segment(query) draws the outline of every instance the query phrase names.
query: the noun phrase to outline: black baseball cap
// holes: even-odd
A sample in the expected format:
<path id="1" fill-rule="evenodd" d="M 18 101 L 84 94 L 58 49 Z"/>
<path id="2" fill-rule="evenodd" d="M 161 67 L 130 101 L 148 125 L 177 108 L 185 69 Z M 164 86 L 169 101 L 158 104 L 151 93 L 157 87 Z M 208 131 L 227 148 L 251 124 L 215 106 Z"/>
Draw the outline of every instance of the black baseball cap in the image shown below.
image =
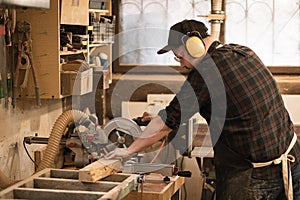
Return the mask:
<path id="1" fill-rule="evenodd" d="M 199 33 L 203 39 L 209 35 L 207 32 L 208 28 L 205 25 L 205 24 L 199 21 L 195 20 L 184 20 L 175 24 L 170 28 L 168 40 L 168 44 L 157 52 L 157 54 L 162 54 L 167 52 L 178 47 L 183 44 L 182 41 L 183 36 L 185 36 L 190 32 L 195 32 L 193 31 L 199 32 Z"/>

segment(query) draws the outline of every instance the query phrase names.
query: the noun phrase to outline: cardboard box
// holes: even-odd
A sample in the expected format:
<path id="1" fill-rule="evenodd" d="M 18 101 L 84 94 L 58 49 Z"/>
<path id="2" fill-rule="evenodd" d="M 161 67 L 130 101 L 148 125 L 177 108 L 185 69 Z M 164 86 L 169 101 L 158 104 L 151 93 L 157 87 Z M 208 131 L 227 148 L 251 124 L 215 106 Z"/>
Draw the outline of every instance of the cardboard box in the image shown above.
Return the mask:
<path id="1" fill-rule="evenodd" d="M 87 0 L 64 0 L 62 1 L 61 2 L 61 24 L 78 25 L 89 25 L 89 1 Z"/>
<path id="2" fill-rule="evenodd" d="M 82 72 L 79 70 L 81 65 L 79 64 L 62 64 L 61 79 L 61 94 L 65 96 L 68 95 L 81 95 L 86 94 L 92 92 L 93 88 L 93 70 L 94 69 L 90 68 Z"/>

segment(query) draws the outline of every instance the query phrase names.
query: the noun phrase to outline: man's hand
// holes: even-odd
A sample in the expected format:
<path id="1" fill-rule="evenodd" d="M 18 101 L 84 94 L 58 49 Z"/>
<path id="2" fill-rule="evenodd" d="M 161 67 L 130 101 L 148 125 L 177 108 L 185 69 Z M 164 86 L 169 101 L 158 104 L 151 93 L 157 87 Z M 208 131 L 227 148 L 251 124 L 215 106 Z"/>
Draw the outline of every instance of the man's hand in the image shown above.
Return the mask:
<path id="1" fill-rule="evenodd" d="M 108 159 L 114 158 L 117 157 L 124 159 L 129 157 L 133 155 L 134 153 L 131 152 L 126 149 L 128 148 L 117 148 L 115 149 L 107 154 L 106 154 L 105 158 Z"/>
<path id="2" fill-rule="evenodd" d="M 143 117 L 138 117 L 132 120 L 134 121 L 138 124 L 136 125 L 143 126 L 147 126 L 149 123 L 156 115 L 148 113 L 149 112 L 144 112 L 142 116 Z"/>
<path id="3" fill-rule="evenodd" d="M 149 112 L 144 112 L 142 118 L 141 116 L 141 121 L 144 122 L 148 122 L 152 120 L 156 115 L 155 114 L 147 113 Z"/>
<path id="4" fill-rule="evenodd" d="M 108 153 L 105 157 L 109 159 L 111 158 L 118 157 L 124 158 L 132 156 L 135 153 L 143 151 L 145 148 L 150 146 L 164 137 L 170 133 L 173 130 L 166 125 L 165 125 L 163 121 L 160 116 L 155 116 L 157 117 L 151 118 L 154 116 L 147 113 L 144 113 L 143 117 L 147 117 L 151 119 L 150 123 L 149 124 L 138 138 L 136 138 L 132 144 L 127 148 L 117 148 L 114 150 Z"/>

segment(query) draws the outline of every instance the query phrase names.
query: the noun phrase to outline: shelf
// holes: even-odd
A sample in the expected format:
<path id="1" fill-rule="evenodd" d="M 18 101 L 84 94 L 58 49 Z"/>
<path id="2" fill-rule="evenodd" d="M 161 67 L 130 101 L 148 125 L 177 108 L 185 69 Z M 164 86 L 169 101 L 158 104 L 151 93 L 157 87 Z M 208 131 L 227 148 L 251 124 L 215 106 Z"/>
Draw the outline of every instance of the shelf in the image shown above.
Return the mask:
<path id="1" fill-rule="evenodd" d="M 102 16 L 112 16 L 112 0 L 106 0 L 106 6 L 101 9 L 89 9 L 89 0 L 82 0 L 78 1 L 68 0 L 51 0 L 50 8 L 46 12 L 43 10 L 30 8 L 17 10 L 18 20 L 25 20 L 30 22 L 32 29 L 31 33 L 32 45 L 39 48 L 33 48 L 33 55 L 36 65 L 37 76 L 39 80 L 40 99 L 60 99 L 66 97 L 61 92 L 62 87 L 61 70 L 61 60 L 63 59 L 67 61 L 78 58 L 78 57 L 83 58 L 89 63 L 91 53 L 104 53 L 108 55 L 108 60 L 112 60 L 112 45 L 108 43 L 92 43 L 89 39 L 89 25 L 90 15 L 95 15 L 97 20 Z M 77 48 L 67 52 L 67 48 L 61 49 L 61 41 L 60 34 L 62 29 L 66 29 L 63 31 L 72 33 L 72 36 L 76 35 L 87 36 L 86 38 L 76 41 L 76 44 L 83 44 Z M 35 88 L 31 76 L 26 88 L 22 90 L 18 89 L 17 93 L 17 97 L 24 98 L 35 98 Z M 20 79 L 23 79 L 25 74 L 21 72 Z M 111 65 L 109 65 L 109 76 L 111 76 Z M 45 56 L 41 56 L 40 52 L 44 52 Z M 43 18 L 43 22 L 41 22 L 41 15 Z M 44 32 L 48 34 L 40 34 Z"/>
<path id="2" fill-rule="evenodd" d="M 103 13 L 108 14 L 109 12 L 109 10 L 93 9 L 89 9 L 89 12 L 94 13 Z"/>
<path id="3" fill-rule="evenodd" d="M 89 44 L 89 47 L 92 47 L 90 48 L 94 47 L 98 47 L 105 46 L 111 43 L 99 43 L 97 44 Z"/>
<path id="4" fill-rule="evenodd" d="M 106 43 L 101 43 L 89 44 L 89 48 L 102 47 L 107 46 L 113 44 L 113 42 L 104 42 Z"/>
<path id="5" fill-rule="evenodd" d="M 86 49 L 82 50 L 70 51 L 60 51 L 60 56 L 72 55 L 77 54 L 84 53 L 84 54 L 88 53 L 88 50 Z"/>

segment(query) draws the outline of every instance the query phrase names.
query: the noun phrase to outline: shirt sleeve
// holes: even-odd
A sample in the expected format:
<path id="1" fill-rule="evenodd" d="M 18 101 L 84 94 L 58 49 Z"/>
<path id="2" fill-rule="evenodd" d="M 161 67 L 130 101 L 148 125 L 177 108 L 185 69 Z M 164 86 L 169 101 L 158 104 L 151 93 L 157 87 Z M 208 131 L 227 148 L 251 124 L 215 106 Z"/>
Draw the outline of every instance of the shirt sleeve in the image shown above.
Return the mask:
<path id="1" fill-rule="evenodd" d="M 158 114 L 163 120 L 168 127 L 174 130 L 179 128 L 180 124 L 188 121 L 195 113 L 199 112 L 201 107 L 205 104 L 209 98 L 208 91 L 206 86 L 200 74 L 193 70 L 189 74 L 186 81 L 183 84 L 180 90 L 173 99 L 167 107 L 159 112 Z"/>

